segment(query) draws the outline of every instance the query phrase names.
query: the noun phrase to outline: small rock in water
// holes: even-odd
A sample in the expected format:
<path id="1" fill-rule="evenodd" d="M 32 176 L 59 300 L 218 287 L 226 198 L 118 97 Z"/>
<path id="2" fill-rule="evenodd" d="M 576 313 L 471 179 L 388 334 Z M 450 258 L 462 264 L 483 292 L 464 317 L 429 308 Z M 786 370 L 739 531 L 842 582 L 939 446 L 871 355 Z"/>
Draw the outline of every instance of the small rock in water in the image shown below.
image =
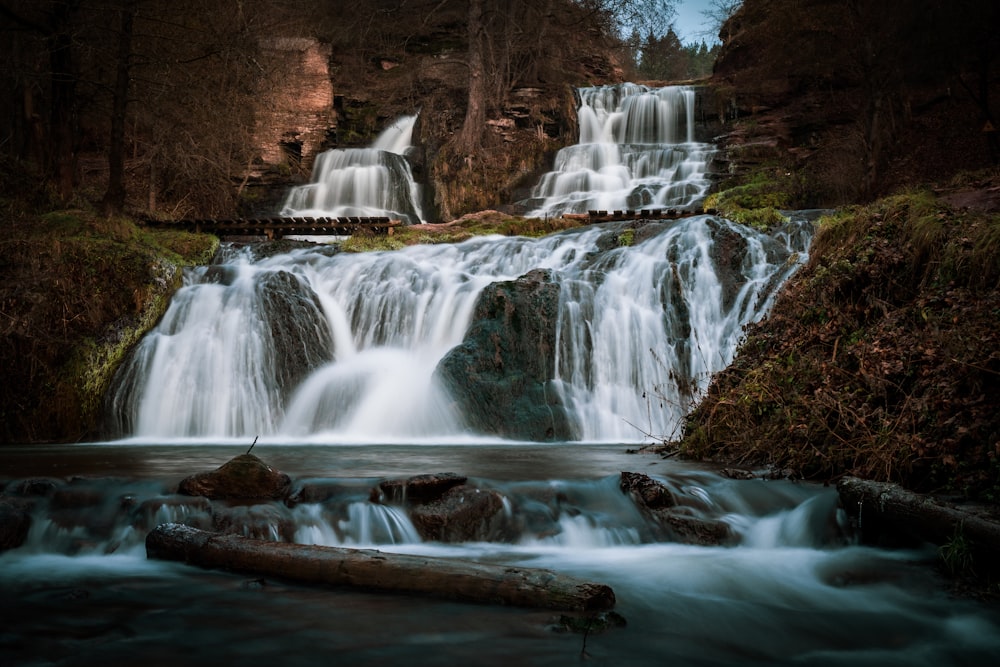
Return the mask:
<path id="1" fill-rule="evenodd" d="M 292 482 L 289 476 L 273 469 L 253 454 L 242 454 L 232 459 L 214 471 L 190 476 L 180 482 L 178 493 L 185 495 L 206 497 L 212 499 L 257 500 L 270 500 L 284 498 L 288 493 Z"/>

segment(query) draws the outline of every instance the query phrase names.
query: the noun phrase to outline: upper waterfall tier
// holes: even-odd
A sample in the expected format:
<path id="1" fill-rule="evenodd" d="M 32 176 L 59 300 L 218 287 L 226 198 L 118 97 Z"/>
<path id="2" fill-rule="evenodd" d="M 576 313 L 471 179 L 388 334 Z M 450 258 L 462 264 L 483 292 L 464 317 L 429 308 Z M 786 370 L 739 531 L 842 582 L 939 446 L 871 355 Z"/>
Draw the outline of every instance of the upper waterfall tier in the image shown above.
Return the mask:
<path id="1" fill-rule="evenodd" d="M 705 170 L 714 147 L 694 141 L 694 88 L 686 86 L 651 88 L 634 83 L 580 89 L 578 115 L 580 138 L 578 144 L 560 150 L 556 157 L 553 171 L 546 173 L 533 189 L 531 198 L 522 203 L 534 218 L 595 210 L 620 210 L 650 208 L 689 208 L 701 201 L 710 185 Z"/>
<path id="2" fill-rule="evenodd" d="M 407 116 L 399 119 L 383 131 L 370 148 L 332 149 L 316 157 L 311 183 L 293 188 L 289 193 L 280 213 L 285 216 L 340 217 L 386 217 L 402 220 L 408 224 L 419 223 L 423 218 L 420 206 L 420 188 L 413 178 L 405 153 L 410 146 L 416 116 Z"/>

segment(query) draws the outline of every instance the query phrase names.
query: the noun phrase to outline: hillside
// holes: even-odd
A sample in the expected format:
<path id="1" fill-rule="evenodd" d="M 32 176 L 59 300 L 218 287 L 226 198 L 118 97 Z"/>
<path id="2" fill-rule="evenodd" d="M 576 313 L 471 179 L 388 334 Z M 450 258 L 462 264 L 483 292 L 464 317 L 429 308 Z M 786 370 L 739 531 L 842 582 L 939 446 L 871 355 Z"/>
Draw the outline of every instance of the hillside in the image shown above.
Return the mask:
<path id="1" fill-rule="evenodd" d="M 689 417 L 683 439 L 670 448 L 685 455 L 747 466 L 768 466 L 780 475 L 828 481 L 848 473 L 902 484 L 914 490 L 941 492 L 997 502 L 1000 498 L 1000 218 L 1000 153 L 991 110 L 1000 105 L 1000 42 L 994 30 L 1000 10 L 995 3 L 969 2 L 947 11 L 927 5 L 926 12 L 903 16 L 893 3 L 767 2 L 749 0 L 723 29 L 724 45 L 711 83 L 731 120 L 721 139 L 724 178 L 709 202 L 733 217 L 764 225 L 780 208 L 841 207 L 820 222 L 807 265 L 790 281 L 767 319 L 749 328 L 734 364 L 715 379 L 705 399 Z"/>

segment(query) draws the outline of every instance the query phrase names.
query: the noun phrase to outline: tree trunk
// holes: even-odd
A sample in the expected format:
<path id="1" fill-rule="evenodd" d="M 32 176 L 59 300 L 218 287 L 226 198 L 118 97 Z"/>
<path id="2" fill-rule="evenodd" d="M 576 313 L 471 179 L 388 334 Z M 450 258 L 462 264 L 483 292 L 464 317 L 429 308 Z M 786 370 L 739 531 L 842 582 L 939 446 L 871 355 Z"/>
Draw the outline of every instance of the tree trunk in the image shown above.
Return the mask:
<path id="1" fill-rule="evenodd" d="M 163 524 L 151 531 L 146 538 L 147 557 L 155 559 L 180 561 L 193 565 L 282 578 L 307 583 L 356 587 L 394 593 L 426 595 L 443 599 L 573 611 L 600 611 L 612 608 L 616 602 L 612 588 L 605 585 L 580 581 L 548 570 L 504 566 L 441 558 L 385 553 L 379 551 L 281 543 L 213 533 L 178 524 Z"/>
<path id="2" fill-rule="evenodd" d="M 484 54 L 484 28 L 482 14 L 483 0 L 470 0 L 468 15 L 468 51 L 469 85 L 467 110 L 460 137 L 460 145 L 467 157 L 474 155 L 480 146 L 485 123 L 485 110 L 486 96 Z"/>
<path id="3" fill-rule="evenodd" d="M 51 19 L 51 29 L 47 41 L 51 71 L 51 90 L 49 167 L 52 179 L 61 199 L 68 201 L 72 195 L 75 177 L 75 161 L 74 140 L 76 125 L 76 88 L 77 78 L 74 71 L 73 54 L 72 21 L 80 3 L 76 2 L 56 3 Z"/>
<path id="4" fill-rule="evenodd" d="M 124 171 L 125 155 L 125 132 L 128 97 L 130 89 L 130 79 L 133 31 L 133 24 L 136 7 L 136 0 L 127 0 L 120 9 L 120 31 L 118 37 L 117 67 L 113 98 L 108 159 L 109 165 L 109 177 L 107 190 L 102 201 L 102 207 L 106 216 L 120 213 L 124 208 L 126 193 Z"/>

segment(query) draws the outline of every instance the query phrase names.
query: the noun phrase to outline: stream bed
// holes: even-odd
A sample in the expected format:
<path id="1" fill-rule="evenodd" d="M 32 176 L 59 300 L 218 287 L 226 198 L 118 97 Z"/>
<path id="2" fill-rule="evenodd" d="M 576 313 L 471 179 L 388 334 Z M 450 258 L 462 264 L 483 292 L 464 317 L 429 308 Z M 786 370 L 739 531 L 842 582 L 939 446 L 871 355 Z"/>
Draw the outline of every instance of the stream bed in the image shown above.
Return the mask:
<path id="1" fill-rule="evenodd" d="M 167 444 L 144 442 L 0 448 L 0 486 L 9 497 L 22 480 L 50 478 L 63 490 L 35 503 L 33 526 L 23 547 L 0 554 L 0 664 L 5 665 L 273 665 L 458 665 L 729 665 L 986 665 L 1000 655 L 1000 609 L 950 597 L 932 565 L 934 550 L 892 551 L 856 545 L 831 488 L 786 481 L 728 479 L 709 468 L 627 452 L 624 444 L 290 444 L 272 440 L 254 446 L 253 454 L 292 477 L 294 487 L 325 485 L 338 489 L 319 502 L 273 503 L 241 508 L 182 509 L 166 501 L 184 476 L 214 469 L 247 449 L 247 443 L 178 441 Z M 546 568 L 613 586 L 624 626 L 586 633 L 567 631 L 559 612 L 447 602 L 426 598 L 303 585 L 146 559 L 142 539 L 151 525 L 163 520 L 196 522 L 198 511 L 218 514 L 240 509 L 292 529 L 295 541 Z M 443 543 L 420 541 L 399 509 L 371 502 L 369 492 L 380 480 L 449 471 L 468 477 L 471 484 L 499 492 L 518 531 L 501 541 Z M 735 538 L 727 546 L 700 546 L 669 541 L 658 535 L 619 484 L 621 471 L 641 472 L 662 483 L 692 515 L 726 522 Z"/>

